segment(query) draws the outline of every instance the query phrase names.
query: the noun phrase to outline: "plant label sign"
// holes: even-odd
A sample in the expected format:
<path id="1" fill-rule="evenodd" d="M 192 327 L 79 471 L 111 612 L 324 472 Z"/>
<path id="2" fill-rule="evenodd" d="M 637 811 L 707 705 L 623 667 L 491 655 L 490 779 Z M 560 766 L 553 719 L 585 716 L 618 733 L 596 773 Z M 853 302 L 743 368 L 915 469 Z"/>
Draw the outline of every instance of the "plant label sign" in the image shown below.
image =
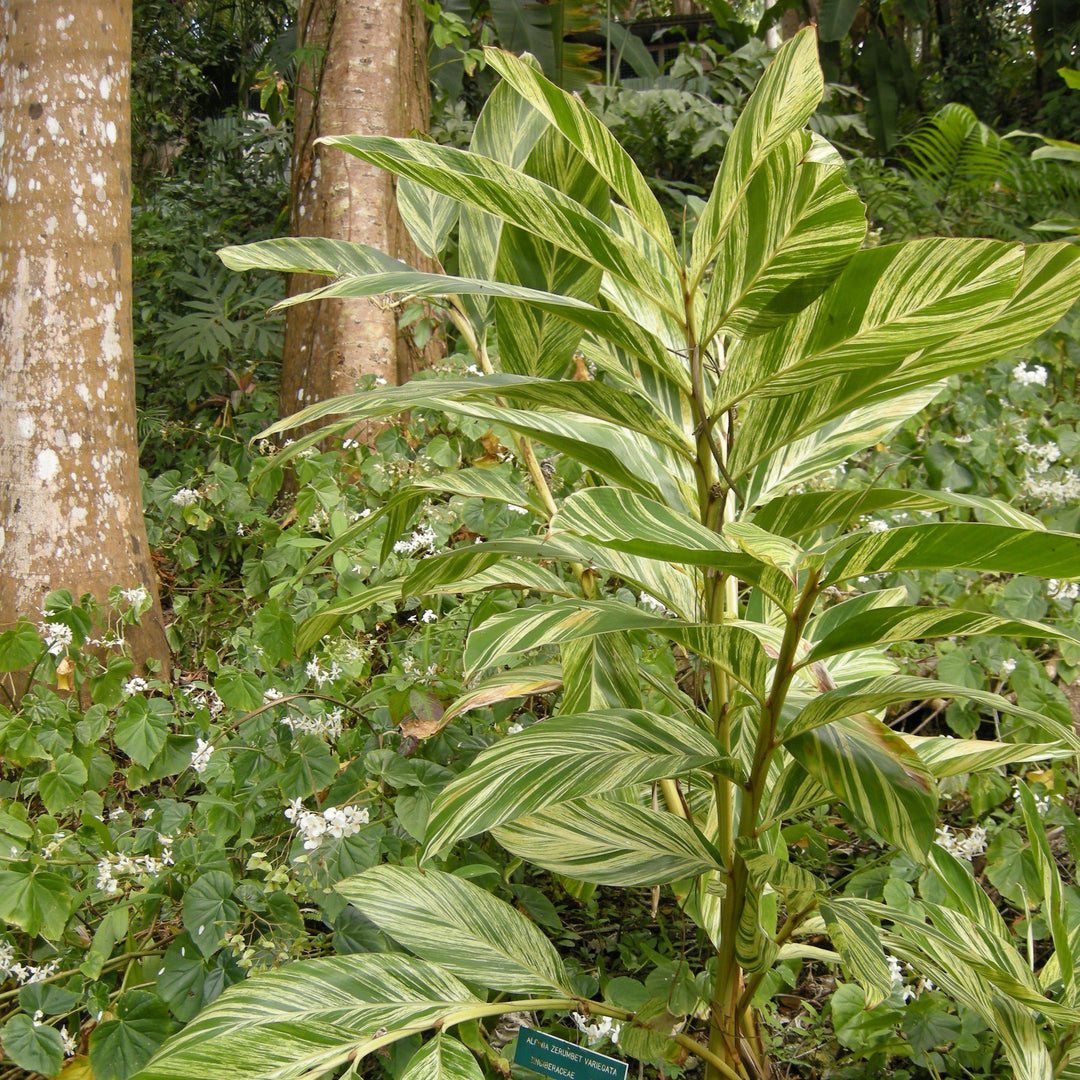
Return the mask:
<path id="1" fill-rule="evenodd" d="M 627 1063 L 576 1045 L 570 1042 L 523 1026 L 518 1031 L 514 1063 L 554 1080 L 626 1080 L 628 1067 Z"/>

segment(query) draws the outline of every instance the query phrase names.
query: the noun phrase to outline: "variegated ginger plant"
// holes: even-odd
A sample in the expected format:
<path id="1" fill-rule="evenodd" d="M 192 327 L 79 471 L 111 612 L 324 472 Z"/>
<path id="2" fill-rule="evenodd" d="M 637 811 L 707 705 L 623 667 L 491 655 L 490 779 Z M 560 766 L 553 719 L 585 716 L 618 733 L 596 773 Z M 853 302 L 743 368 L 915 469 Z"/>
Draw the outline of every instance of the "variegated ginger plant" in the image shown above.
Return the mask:
<path id="1" fill-rule="evenodd" d="M 1054 627 L 946 607 L 908 606 L 904 589 L 845 592 L 850 579 L 908 569 L 963 569 L 1067 578 L 1080 576 L 1080 536 L 1045 531 L 1037 521 L 996 500 L 931 491 L 803 491 L 803 486 L 891 432 L 939 393 L 944 379 L 976 368 L 1049 328 L 1080 294 L 1080 254 L 1075 247 L 944 238 L 867 248 L 865 214 L 833 147 L 804 128 L 824 89 L 811 29 L 781 48 L 735 128 L 688 253 L 680 250 L 646 179 L 603 125 L 526 61 L 491 51 L 488 62 L 503 78 L 480 116 L 470 152 L 413 140 L 341 136 L 324 141 L 398 175 L 401 209 L 420 248 L 435 258 L 458 223 L 460 277 L 421 273 L 370 248 L 325 240 L 275 240 L 222 252 L 229 266 L 323 273 L 335 281 L 300 300 L 403 294 L 444 303 L 483 371 L 481 378 L 427 380 L 337 399 L 308 409 L 273 429 L 333 419 L 286 454 L 369 419 L 420 406 L 480 419 L 511 431 L 534 484 L 526 491 L 478 467 L 420 482 L 356 528 L 387 518 L 389 545 L 432 491 L 476 495 L 532 507 L 535 536 L 485 542 L 431 557 L 404 581 L 374 589 L 311 620 L 302 637 L 310 645 L 346 614 L 378 598 L 514 586 L 536 599 L 486 620 L 469 635 L 463 665 L 470 678 L 544 646 L 558 646 L 561 664 L 501 670 L 447 711 L 447 720 L 475 704 L 562 683 L 558 714 L 485 750 L 434 802 L 421 868 L 381 866 L 339 884 L 336 889 L 410 953 L 352 955 L 297 963 L 229 989 L 159 1053 L 142 1078 L 320 1077 L 410 1034 L 432 1030 L 403 1077 L 479 1078 L 477 1058 L 498 1061 L 471 1021 L 525 1011 L 574 1011 L 622 1020 L 622 1051 L 655 1060 L 673 1043 L 704 1058 L 708 1080 L 766 1076 L 769 1063 L 751 1005 L 777 958 L 808 954 L 796 939 L 808 926 L 831 937 L 835 958 L 873 1006 L 893 991 L 886 950 L 928 977 L 994 1028 L 1018 1078 L 1038 1080 L 1066 1070 L 1080 1012 L 1076 932 L 1068 929 L 1060 881 L 1028 791 L 1020 788 L 1055 953 L 1037 974 L 1015 951 L 1004 922 L 965 864 L 934 843 L 939 778 L 1080 750 L 1073 731 L 994 694 L 896 673 L 884 647 L 916 639 L 997 633 L 1045 640 L 1072 636 Z M 607 886 L 669 886 L 714 945 L 712 990 L 684 1017 L 653 1000 L 634 1012 L 577 995 L 555 949 L 524 916 L 471 883 L 434 868 L 457 841 L 489 830 L 512 853 L 567 877 Z M 839 800 L 874 835 L 927 869 L 939 898 L 899 908 L 846 895 L 790 858 L 779 828 L 807 808 Z M 1029 719 L 1049 741 L 1020 744 L 900 736 L 877 718 L 887 705 L 928 697 L 961 697 Z M 706 677 L 695 700 L 636 663 L 630 635 L 653 633 L 698 660 Z M 536 443 L 578 460 L 597 481 L 557 501 L 537 460 Z M 850 526 L 862 513 L 925 510 L 931 520 L 878 532 Z M 658 599 L 669 613 L 647 613 L 604 592 L 608 574 Z M 597 368 L 593 381 L 566 378 L 576 349 Z M 578 580 L 575 588 L 531 559 L 563 561 Z M 938 520 L 958 506 L 975 521 Z M 1052 1057 L 1042 1029 L 1056 1029 Z"/>

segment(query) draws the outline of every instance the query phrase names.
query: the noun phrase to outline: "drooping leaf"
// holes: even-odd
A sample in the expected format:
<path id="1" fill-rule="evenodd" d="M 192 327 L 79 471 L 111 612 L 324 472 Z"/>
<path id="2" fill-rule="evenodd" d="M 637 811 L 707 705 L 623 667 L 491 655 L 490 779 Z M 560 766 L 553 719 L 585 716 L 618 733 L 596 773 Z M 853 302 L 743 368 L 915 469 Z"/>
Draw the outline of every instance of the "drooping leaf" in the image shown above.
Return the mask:
<path id="1" fill-rule="evenodd" d="M 868 715 L 838 720 L 789 739 L 785 745 L 799 765 L 811 776 L 841 799 L 856 816 L 885 839 L 901 848 L 919 863 L 923 862 L 934 835 L 937 799 L 933 777 L 918 755 L 895 733 Z"/>
<path id="2" fill-rule="evenodd" d="M 555 873 L 598 884 L 624 887 L 654 885 L 696 876 L 718 868 L 717 857 L 685 820 L 671 813 L 659 812 L 624 802 L 589 798 L 563 803 L 498 826 L 492 834 L 509 852 Z"/>
<path id="3" fill-rule="evenodd" d="M 460 839 L 565 802 L 704 769 L 737 775 L 741 770 L 713 737 L 683 721 L 640 710 L 622 709 L 553 717 L 499 742 L 481 753 L 467 772 L 450 783 L 437 797 L 429 818 L 425 858 L 432 858 Z"/>
<path id="4" fill-rule="evenodd" d="M 864 989 L 866 1009 L 871 1008 L 888 997 L 892 990 L 892 980 L 881 944 L 880 927 L 870 919 L 854 899 L 835 898 L 820 903 L 820 910 L 832 941 L 840 955 L 845 968 Z"/>
<path id="5" fill-rule="evenodd" d="M 473 1055 L 463 1044 L 440 1031 L 413 1055 L 401 1076 L 401 1080 L 483 1080 L 483 1074 Z"/>
<path id="6" fill-rule="evenodd" d="M 297 1077 L 320 1067 L 327 1070 L 363 1056 L 379 1031 L 405 1034 L 442 1020 L 448 1025 L 474 1015 L 480 1000 L 453 975 L 432 963 L 392 953 L 363 953 L 296 962 L 232 986 L 165 1045 L 139 1074 L 140 1080 L 265 1080 L 275 1077 Z"/>
<path id="7" fill-rule="evenodd" d="M 466 691 L 455 700 L 444 712 L 440 722 L 440 728 L 467 711 L 514 698 L 557 691 L 562 685 L 561 668 L 557 665 L 538 665 L 517 668 L 497 673 Z"/>
<path id="8" fill-rule="evenodd" d="M 383 864 L 337 883 L 333 888 L 387 934 L 423 959 L 454 975 L 498 990 L 566 993 L 567 976 L 557 952 L 540 930 L 522 914 L 481 887 L 451 874 Z M 428 822 L 434 825 L 437 806 Z"/>

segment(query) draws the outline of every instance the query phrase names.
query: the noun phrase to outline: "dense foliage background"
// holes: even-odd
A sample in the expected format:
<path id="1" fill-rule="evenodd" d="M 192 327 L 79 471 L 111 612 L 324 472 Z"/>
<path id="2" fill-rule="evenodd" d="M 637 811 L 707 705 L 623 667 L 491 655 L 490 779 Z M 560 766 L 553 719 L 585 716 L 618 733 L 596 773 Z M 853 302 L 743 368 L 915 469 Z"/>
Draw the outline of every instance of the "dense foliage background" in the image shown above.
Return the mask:
<path id="1" fill-rule="evenodd" d="M 286 469 L 274 462 L 283 440 L 254 438 L 276 420 L 282 316 L 265 314 L 285 293 L 280 275 L 236 275 L 217 260 L 216 249 L 282 234 L 287 225 L 292 6 L 281 0 L 176 3 L 137 0 L 133 72 L 135 319 L 141 453 L 150 537 L 167 606 L 178 680 L 137 678 L 115 642 L 90 641 L 89 602 L 58 591 L 41 620 L 0 635 L 0 670 L 35 666 L 31 692 L 0 707 L 0 1011 L 4 1077 L 35 1073 L 125 1080 L 223 988 L 291 959 L 389 949 L 387 938 L 328 886 L 379 861 L 414 862 L 434 796 L 487 745 L 548 715 L 555 694 L 540 668 L 515 698 L 485 700 L 447 720 L 443 710 L 467 690 L 460 663 L 466 630 L 515 601 L 504 592 L 401 602 L 390 582 L 448 545 L 532 534 L 528 509 L 467 494 L 428 499 L 410 529 L 388 508 L 401 487 L 455 466 L 479 465 L 516 482 L 526 471 L 505 429 L 415 408 L 367 443 L 312 447 Z M 1076 5 L 890 2 L 819 5 L 827 95 L 811 126 L 843 148 L 850 178 L 869 208 L 873 243 L 933 235 L 1035 240 L 1080 234 L 1080 150 L 1060 142 L 1077 138 Z M 616 13 L 652 17 L 668 42 L 664 61 L 586 5 L 530 4 L 454 2 L 429 4 L 435 139 L 463 147 L 494 80 L 477 49 L 488 42 L 531 51 L 602 119 L 644 170 L 678 235 L 690 235 L 736 119 L 772 54 L 760 36 L 795 3 L 764 12 L 718 0 L 682 24 L 659 5 Z M 830 482 L 846 489 L 899 486 L 1003 498 L 1057 530 L 1080 531 L 1079 311 L 1027 348 L 959 380 L 891 439 L 844 463 Z M 897 964 L 894 994 L 868 1011 L 859 988 L 813 952 L 771 970 L 759 994 L 774 1058 L 789 1076 L 1006 1077 L 1010 1070 L 985 1023 Z M 666 892 L 597 890 L 537 872 L 484 838 L 460 844 L 445 866 L 513 903 L 559 944 L 578 990 L 629 1008 L 666 997 L 674 1014 L 694 1013 L 708 996 L 684 962 L 704 948 L 698 932 Z M 1080 926 L 1078 782 L 1075 758 L 952 779 L 942 844 L 971 863 L 1034 968 L 1050 946 L 1037 866 L 1022 827 L 1017 778 L 1030 783 L 1063 879 L 1072 931 Z M 915 646 L 899 657 L 907 671 L 1003 694 L 1072 726 L 1080 712 L 1080 648 L 990 637 Z M 904 903 L 921 871 L 906 855 L 888 855 L 842 808 L 812 812 L 783 835 L 806 869 L 857 895 Z M 1080 633 L 1080 591 L 1075 583 L 963 572 L 893 574 L 857 589 L 893 588 L 1016 619 L 1045 619 Z M 1035 741 L 1028 722 L 974 705 L 927 700 L 890 710 L 888 724 L 907 732 Z M 420 343 L 442 333 L 447 352 L 437 371 L 467 375 L 473 359 L 438 312 L 417 305 L 402 320 Z M 642 633 L 634 657 L 645 670 L 690 682 L 696 673 L 668 648 Z M 119 626 L 140 616 L 146 593 L 119 582 L 109 618 Z M 582 468 L 554 452 L 542 464 L 555 493 L 572 491 Z M 369 1060 L 364 1069 L 397 1078 L 420 1036 Z M 685 1052 L 653 1065 L 672 1077 L 701 1066 Z M 611 578 L 604 587 L 648 611 L 651 598 Z M 332 624 L 318 618 L 330 603 L 352 600 L 351 611 Z M 902 524 L 908 513 L 884 511 L 872 528 Z M 513 1037 L 512 1028 L 475 1045 L 485 1052 Z"/>

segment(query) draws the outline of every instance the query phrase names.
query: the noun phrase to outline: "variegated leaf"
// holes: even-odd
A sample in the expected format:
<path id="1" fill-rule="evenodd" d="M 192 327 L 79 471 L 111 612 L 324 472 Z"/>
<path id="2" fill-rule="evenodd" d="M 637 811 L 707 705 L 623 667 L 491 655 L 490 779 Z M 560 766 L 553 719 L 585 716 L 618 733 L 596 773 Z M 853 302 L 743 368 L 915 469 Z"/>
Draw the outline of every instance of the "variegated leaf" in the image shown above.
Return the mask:
<path id="1" fill-rule="evenodd" d="M 302 237 L 280 237 L 239 246 L 227 246 L 216 252 L 223 263 L 231 269 L 239 271 L 258 269 L 294 273 L 321 274 L 334 277 L 351 276 L 366 276 L 371 274 L 413 272 L 413 268 L 406 263 L 367 245 L 338 239 Z"/>
<path id="2" fill-rule="evenodd" d="M 626 887 L 655 885 L 696 876 L 718 868 L 718 853 L 704 844 L 701 837 L 682 817 L 626 803 L 593 798 L 563 803 L 499 826 L 492 833 L 508 851 L 552 872 L 603 885 Z"/>
<path id="3" fill-rule="evenodd" d="M 896 734 L 884 725 L 868 716 L 846 718 L 788 739 L 785 747 L 807 773 L 843 800 L 852 813 L 882 837 L 905 851 L 917 862 L 923 862 L 934 835 L 937 799 L 933 777 L 916 753 Z"/>
<path id="4" fill-rule="evenodd" d="M 756 560 L 772 566 L 794 582 L 804 554 L 800 548 L 785 537 L 767 531 L 754 523 L 742 522 L 732 522 L 724 526 L 722 531 L 724 536 Z"/>
<path id="5" fill-rule="evenodd" d="M 709 343 L 718 332 L 745 338 L 773 328 L 795 315 L 819 296 L 859 248 L 866 233 L 865 210 L 857 194 L 846 184 L 841 163 L 825 164 L 805 160 L 812 136 L 797 130 L 775 146 L 760 163 L 731 214 L 716 253 L 718 271 L 713 277 L 701 323 L 700 340 Z"/>
<path id="6" fill-rule="evenodd" d="M 637 661 L 626 633 L 616 632 L 570 640 L 561 644 L 560 653 L 564 690 L 559 708 L 561 713 L 577 713 L 614 708 L 641 708 L 642 700 Z"/>
<path id="7" fill-rule="evenodd" d="M 878 488 L 865 488 L 860 490 L 830 491 L 788 495 L 772 500 L 754 513 L 753 522 L 768 531 L 796 539 L 813 534 L 831 525 L 843 525 L 881 511 L 898 512 L 938 512 L 956 508 L 976 511 L 990 523 L 1034 530 L 1046 528 L 1039 520 L 998 499 L 943 491 L 894 490 Z"/>
<path id="8" fill-rule="evenodd" d="M 758 639 L 744 626 L 684 623 L 678 620 L 648 614 L 618 601 L 574 601 L 516 610 L 495 615 L 470 634 L 464 656 L 466 675 L 494 664 L 500 657 L 593 635 L 637 629 L 648 630 L 679 644 L 719 666 L 759 698 L 763 695 L 769 661 Z"/>
<path id="9" fill-rule="evenodd" d="M 809 702 L 794 719 L 784 725 L 779 737 L 786 739 L 841 718 L 865 712 L 872 712 L 893 704 L 936 698 L 953 698 L 973 701 L 992 709 L 1021 716 L 1040 724 L 1045 721 L 1042 715 L 1011 702 L 1001 695 L 914 676 L 894 675 L 855 681 L 820 695 Z"/>
<path id="10" fill-rule="evenodd" d="M 1016 786 L 1034 861 L 1042 883 L 1042 915 L 1050 929 L 1063 987 L 1062 999 L 1065 1004 L 1077 1005 L 1078 991 L 1074 961 L 1071 946 L 1063 885 L 1054 856 L 1051 852 L 1044 822 L 1037 808 L 1034 796 L 1025 782 L 1017 781 Z"/>
<path id="11" fill-rule="evenodd" d="M 864 249 L 856 253 L 821 298 L 771 333 L 743 340 L 732 351 L 715 409 L 727 408 L 748 396 L 781 396 L 805 391 L 807 386 L 857 371 L 864 373 L 878 368 L 883 378 L 920 351 L 963 337 L 1005 306 L 1016 291 L 1023 267 L 1023 249 L 1017 245 L 987 240 L 939 238 Z M 743 471 L 743 459 L 735 453 L 732 467 Z"/>
<path id="12" fill-rule="evenodd" d="M 612 710 L 554 717 L 503 740 L 481 753 L 467 772 L 450 783 L 437 797 L 429 817 L 425 859 L 435 856 L 457 841 L 560 803 L 702 769 L 736 773 L 740 770 L 714 738 L 685 722 L 640 710 Z"/>
<path id="13" fill-rule="evenodd" d="M 440 260 L 451 230 L 458 220 L 458 204 L 453 200 L 407 178 L 402 178 L 396 186 L 396 199 L 398 211 L 413 241 L 422 254 L 433 260 Z"/>
<path id="14" fill-rule="evenodd" d="M 802 908 L 811 902 L 815 895 L 823 895 L 826 891 L 825 884 L 808 871 L 786 858 L 772 854 L 761 847 L 757 840 L 749 837 L 739 837 L 736 841 L 736 850 L 745 863 L 757 888 L 767 883 L 784 898 L 789 907 Z"/>
<path id="15" fill-rule="evenodd" d="M 280 1080 L 327 1072 L 362 1057 L 379 1033 L 387 1042 L 443 1021 L 449 1024 L 472 1017 L 483 1002 L 453 975 L 434 964 L 397 954 L 368 952 L 292 963 L 233 985 L 165 1045 L 138 1075 L 141 1080 Z"/>
<path id="16" fill-rule="evenodd" d="M 560 665 L 539 665 L 517 668 L 499 672 L 463 693 L 446 709 L 440 721 L 440 729 L 454 719 L 473 709 L 516 698 L 558 691 L 563 685 Z"/>
<path id="17" fill-rule="evenodd" d="M 746 105 L 727 144 L 722 164 L 706 207 L 702 213 L 693 238 L 690 284 L 695 288 L 716 255 L 755 173 L 771 150 L 804 125 L 820 101 L 824 88 L 814 32 L 808 29 L 801 32 L 784 45 L 771 64 Z"/>
<path id="18" fill-rule="evenodd" d="M 459 1040 L 448 1037 L 440 1030 L 432 1039 L 422 1045 L 411 1058 L 400 1076 L 400 1080 L 483 1080 L 484 1075 L 472 1053 Z"/>
<path id="19" fill-rule="evenodd" d="M 771 929 L 762 923 L 765 913 L 771 910 L 775 920 L 775 896 L 764 896 L 763 890 L 752 888 L 745 891 L 745 900 L 740 914 L 735 943 L 735 957 L 738 963 L 745 971 L 753 973 L 768 971 L 777 957 L 778 947 L 773 939 L 775 932 L 775 921 Z"/>
<path id="20" fill-rule="evenodd" d="M 902 734 L 903 738 L 918 754 L 936 778 L 941 778 L 994 769 L 1004 765 L 1075 757 L 1076 748 L 1058 743 L 1007 743 L 990 740 L 962 739 L 950 737 L 926 737 Z M 1041 717 L 1040 722 L 1045 725 L 1046 719 Z"/>
<path id="21" fill-rule="evenodd" d="M 465 979 L 498 990 L 514 992 L 564 992 L 569 980 L 557 952 L 540 930 L 516 909 L 473 883 L 444 872 L 384 864 L 336 883 L 333 888 L 391 937 L 423 959 Z"/>
<path id="22" fill-rule="evenodd" d="M 573 147 L 580 152 L 606 180 L 621 201 L 654 239 L 673 265 L 677 260 L 675 245 L 663 211 L 645 178 L 630 156 L 605 127 L 576 97 L 568 94 L 511 54 L 488 48 L 485 53 L 488 63 L 527 101 L 553 124 Z"/>
<path id="23" fill-rule="evenodd" d="M 1069 533 L 1020 529 L 1001 525 L 963 522 L 947 522 L 898 527 L 854 539 L 844 538 L 829 550 L 828 557 L 840 556 L 828 571 L 825 584 L 874 573 L 911 569 L 970 569 L 984 572 L 1026 574 L 1043 577 L 1069 578 L 1080 576 L 1080 537 Z"/>
<path id="24" fill-rule="evenodd" d="M 863 910 L 856 899 L 834 898 L 820 903 L 820 910 L 830 937 L 841 957 L 843 965 L 864 990 L 866 1008 L 872 1008 L 889 996 L 892 990 L 892 978 L 882 949 L 880 928 Z"/>
<path id="25" fill-rule="evenodd" d="M 690 516 L 636 492 L 616 487 L 595 487 L 576 492 L 566 499 L 549 524 L 553 532 L 567 531 L 582 536 L 595 543 L 633 554 L 696 566 L 712 567 L 765 587 L 772 586 L 770 594 L 786 610 L 793 604 L 793 585 L 781 575 L 765 575 L 771 565 L 746 553 Z"/>
<path id="26" fill-rule="evenodd" d="M 970 862 L 963 862 L 951 854 L 938 842 L 930 847 L 929 864 L 959 909 L 969 918 L 1000 938 L 1003 942 L 1011 942 L 1011 934 L 998 909 L 976 880 Z"/>
<path id="27" fill-rule="evenodd" d="M 409 177 L 459 201 L 533 233 L 603 269 L 647 293 L 653 299 L 670 308 L 669 289 L 656 269 L 595 215 L 561 192 L 491 158 L 454 148 L 411 139 L 394 139 L 383 136 L 324 136 L 318 143 L 339 148 L 394 174 Z"/>
<path id="28" fill-rule="evenodd" d="M 580 327 L 557 316 L 513 300 L 495 299 L 495 317 L 501 370 L 556 379 L 565 375 L 582 332 Z M 595 303 L 603 271 L 588 261 L 510 223 L 502 225 L 494 276 L 499 280 Z M 601 220 L 608 218 L 610 199 L 607 184 L 578 152 L 553 128 L 549 128 L 537 143 L 526 164 L 525 172 L 571 197 Z"/>

